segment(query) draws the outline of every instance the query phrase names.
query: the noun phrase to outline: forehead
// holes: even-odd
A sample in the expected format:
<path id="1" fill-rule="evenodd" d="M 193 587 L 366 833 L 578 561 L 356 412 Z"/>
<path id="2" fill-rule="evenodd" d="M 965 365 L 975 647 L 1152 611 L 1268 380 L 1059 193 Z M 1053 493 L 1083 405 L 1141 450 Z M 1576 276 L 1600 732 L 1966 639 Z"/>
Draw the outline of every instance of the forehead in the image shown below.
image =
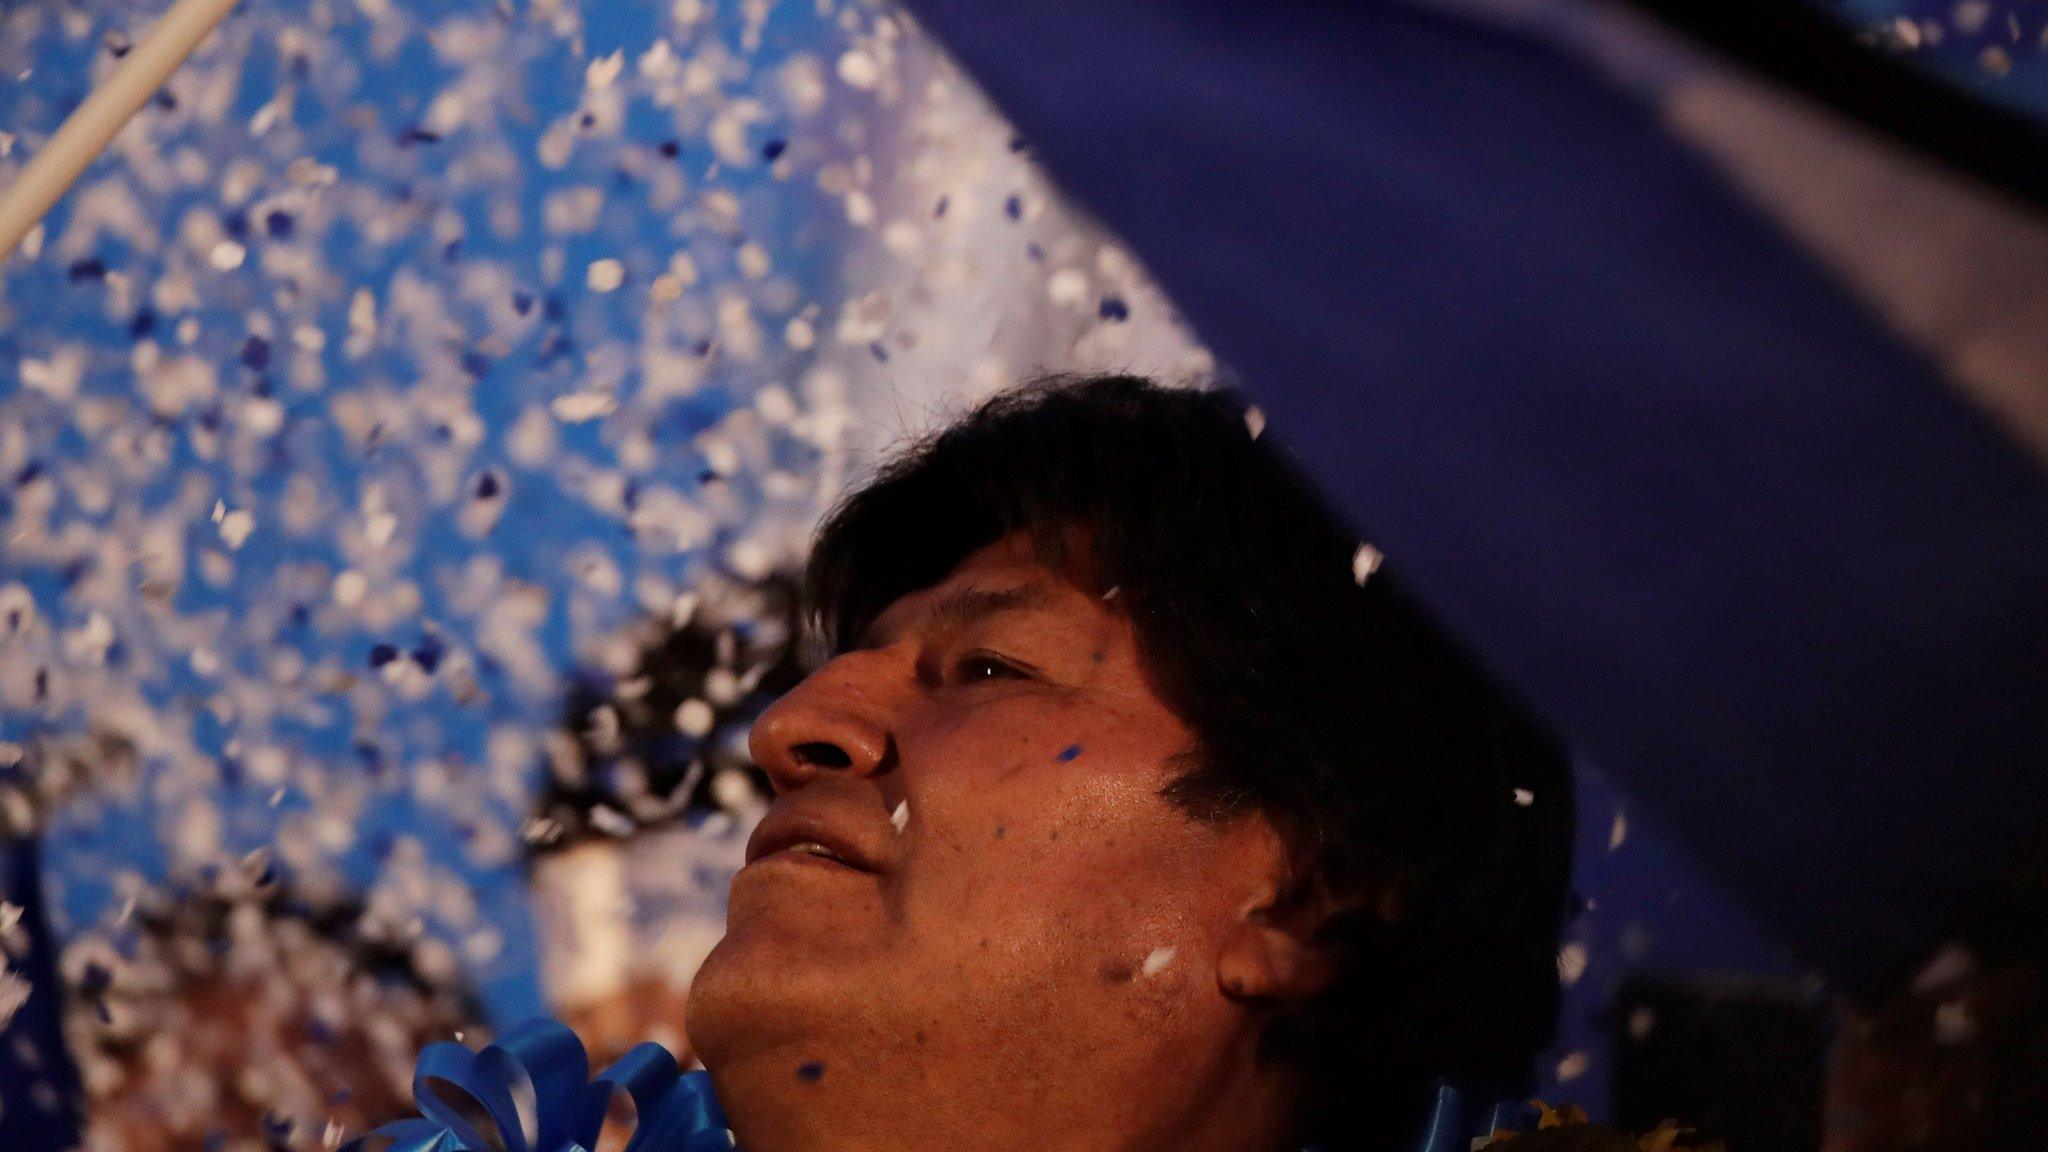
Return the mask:
<path id="1" fill-rule="evenodd" d="M 1064 615 L 1107 615 L 1107 609 L 1063 574 L 1039 559 L 1027 534 L 1018 531 L 969 553 L 940 583 L 900 596 L 872 621 L 861 638 L 860 647 L 875 647 L 907 632 L 963 624 L 1002 615 L 1033 613 Z"/>

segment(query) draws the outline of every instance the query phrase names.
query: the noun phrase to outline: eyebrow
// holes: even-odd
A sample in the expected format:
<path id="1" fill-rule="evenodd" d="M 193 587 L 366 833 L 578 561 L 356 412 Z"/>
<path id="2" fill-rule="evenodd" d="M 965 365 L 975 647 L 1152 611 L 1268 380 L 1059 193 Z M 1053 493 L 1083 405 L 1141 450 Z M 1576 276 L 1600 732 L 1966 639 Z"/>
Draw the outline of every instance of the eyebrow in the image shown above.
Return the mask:
<path id="1" fill-rule="evenodd" d="M 920 623 L 925 629 L 941 633 L 963 629 L 999 615 L 1026 611 L 1045 606 L 1053 599 L 1051 590 L 1044 583 L 1036 581 L 1005 589 L 964 588 L 944 594 L 923 614 Z M 876 619 L 864 630 L 855 648 L 862 649 L 884 647 L 889 635 Z"/>

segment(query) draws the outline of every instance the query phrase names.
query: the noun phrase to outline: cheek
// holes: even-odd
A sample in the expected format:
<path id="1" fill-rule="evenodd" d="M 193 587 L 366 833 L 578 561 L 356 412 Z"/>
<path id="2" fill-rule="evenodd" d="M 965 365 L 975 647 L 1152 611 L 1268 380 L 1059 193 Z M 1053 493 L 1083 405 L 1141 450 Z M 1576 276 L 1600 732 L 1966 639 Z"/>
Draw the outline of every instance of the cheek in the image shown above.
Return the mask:
<path id="1" fill-rule="evenodd" d="M 966 967 L 1030 970 L 1048 978 L 1119 982 L 1132 980 L 1153 953 L 1167 948 L 1184 957 L 1199 949 L 1207 857 L 1202 832 L 1158 798 L 1164 778 L 1159 755 L 1122 749 L 1112 737 L 1069 739 L 1033 741 L 1022 753 L 983 760 L 985 767 L 909 788 L 915 839 L 903 899 L 903 917 L 921 946 L 949 955 Z M 1079 744 L 1081 753 L 1062 761 L 1060 752 Z"/>

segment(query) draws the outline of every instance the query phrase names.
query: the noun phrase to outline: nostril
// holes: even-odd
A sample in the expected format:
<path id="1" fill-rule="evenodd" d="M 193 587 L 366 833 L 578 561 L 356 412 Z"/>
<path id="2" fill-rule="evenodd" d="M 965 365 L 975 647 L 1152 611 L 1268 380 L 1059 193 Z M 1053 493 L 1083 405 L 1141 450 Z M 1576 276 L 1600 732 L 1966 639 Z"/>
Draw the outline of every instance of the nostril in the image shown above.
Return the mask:
<path id="1" fill-rule="evenodd" d="M 791 748 L 792 755 L 799 763 L 809 766 L 839 769 L 850 767 L 852 763 L 851 757 L 838 745 L 828 742 L 805 742 Z"/>

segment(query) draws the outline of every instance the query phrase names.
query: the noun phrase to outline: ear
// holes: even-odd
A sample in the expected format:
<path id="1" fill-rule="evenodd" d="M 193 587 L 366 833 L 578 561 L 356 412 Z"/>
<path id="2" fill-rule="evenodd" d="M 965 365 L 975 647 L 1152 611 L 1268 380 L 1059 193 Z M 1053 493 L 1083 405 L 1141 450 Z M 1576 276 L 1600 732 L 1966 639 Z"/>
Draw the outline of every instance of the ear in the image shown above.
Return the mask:
<path id="1" fill-rule="evenodd" d="M 1312 998 L 1331 986 L 1339 973 L 1339 959 L 1332 948 L 1317 941 L 1318 929 L 1328 916 L 1301 899 L 1286 899 L 1276 896 L 1247 909 L 1228 930 L 1217 956 L 1217 985 L 1227 998 L 1240 1001 L 1301 1002 Z"/>
<path id="2" fill-rule="evenodd" d="M 1342 959 L 1334 946 L 1323 941 L 1323 929 L 1330 919 L 1356 906 L 1335 896 L 1319 876 L 1298 874 L 1286 844 L 1267 820 L 1258 818 L 1263 840 L 1264 876 L 1224 932 L 1216 963 L 1218 989 L 1229 999 L 1242 1002 L 1298 1003 L 1312 998 L 1329 988 L 1341 974 Z M 1392 909 L 1384 899 L 1376 911 L 1391 918 Z"/>

